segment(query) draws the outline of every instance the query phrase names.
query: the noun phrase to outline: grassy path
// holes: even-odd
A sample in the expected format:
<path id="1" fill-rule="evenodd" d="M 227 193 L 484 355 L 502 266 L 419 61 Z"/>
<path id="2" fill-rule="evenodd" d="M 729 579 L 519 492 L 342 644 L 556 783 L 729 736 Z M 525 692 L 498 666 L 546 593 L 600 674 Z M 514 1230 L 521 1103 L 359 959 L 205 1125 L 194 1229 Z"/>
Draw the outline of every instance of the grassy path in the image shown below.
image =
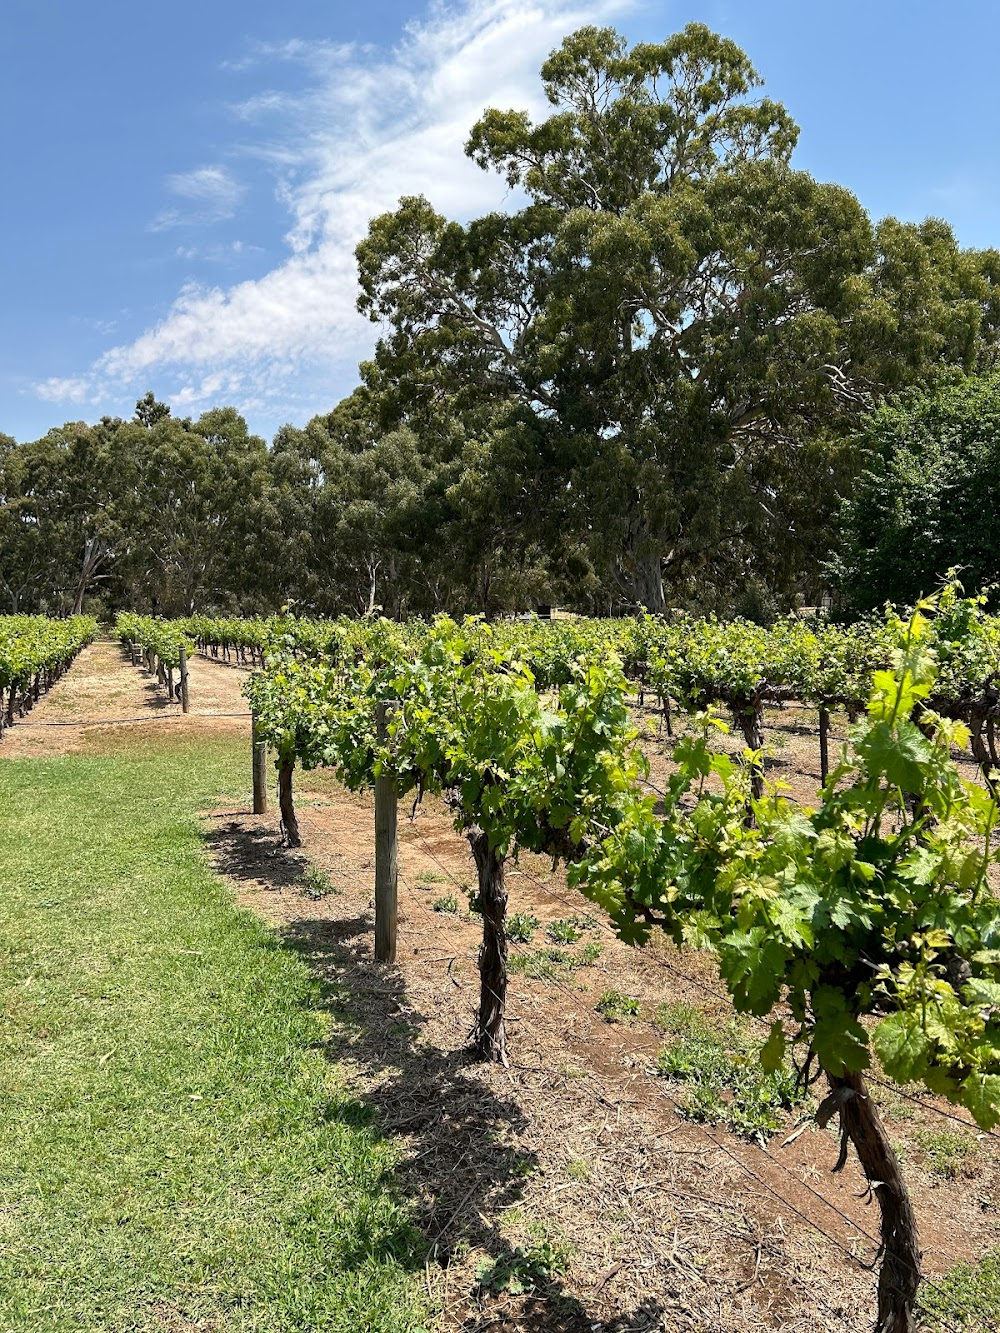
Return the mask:
<path id="1" fill-rule="evenodd" d="M 203 853 L 197 812 L 222 800 L 245 800 L 245 745 L 241 737 L 130 734 L 113 737 L 114 752 L 0 762 L 0 1315 L 0 1333 L 201 1329 L 217 1331 L 417 1330 L 424 1325 L 416 1279 L 418 1248 L 388 1178 L 389 1152 L 367 1128 L 363 1109 L 347 1098 L 323 1052 L 325 1012 L 304 964 L 255 921 L 232 906 L 226 887 L 209 872 Z"/>

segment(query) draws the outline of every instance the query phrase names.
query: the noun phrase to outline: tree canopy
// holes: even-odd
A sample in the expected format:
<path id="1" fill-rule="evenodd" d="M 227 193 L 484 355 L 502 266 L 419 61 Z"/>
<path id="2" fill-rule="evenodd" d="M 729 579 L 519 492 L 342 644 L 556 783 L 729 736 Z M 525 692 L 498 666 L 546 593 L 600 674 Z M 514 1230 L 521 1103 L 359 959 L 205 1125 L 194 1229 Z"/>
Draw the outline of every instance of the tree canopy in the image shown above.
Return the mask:
<path id="1" fill-rule="evenodd" d="M 881 407 L 866 420 L 857 437 L 866 464 L 844 509 L 844 548 L 838 564 L 838 579 L 851 604 L 862 611 L 888 601 L 906 604 L 935 582 L 943 569 L 956 568 L 967 587 L 979 588 L 1000 583 L 1000 513 L 996 504 L 1000 489 L 1000 375 L 996 373 L 928 391 L 914 391 Z"/>

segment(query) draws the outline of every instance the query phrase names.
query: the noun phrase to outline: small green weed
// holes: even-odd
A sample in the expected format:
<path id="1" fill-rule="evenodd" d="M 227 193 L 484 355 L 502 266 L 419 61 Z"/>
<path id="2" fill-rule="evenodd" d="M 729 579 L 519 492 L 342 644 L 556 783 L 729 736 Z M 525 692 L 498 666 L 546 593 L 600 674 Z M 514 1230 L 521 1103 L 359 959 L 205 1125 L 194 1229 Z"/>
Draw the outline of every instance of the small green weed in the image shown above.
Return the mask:
<path id="1" fill-rule="evenodd" d="M 506 924 L 508 940 L 519 943 L 527 943 L 531 941 L 535 931 L 540 927 L 540 921 L 533 913 L 513 913 L 507 920 Z"/>
<path id="2" fill-rule="evenodd" d="M 342 891 L 334 885 L 325 871 L 311 862 L 305 872 L 303 879 L 303 894 L 314 900 L 318 900 L 328 896 L 337 895 Z"/>
<path id="3" fill-rule="evenodd" d="M 547 936 L 554 944 L 568 944 L 576 942 L 582 935 L 575 918 L 555 919 L 547 925 L 546 932 Z"/>
<path id="4" fill-rule="evenodd" d="M 559 968 L 549 955 L 549 951 L 542 950 L 531 952 L 514 952 L 509 959 L 509 967 L 511 972 L 530 976 L 537 979 L 552 980 L 558 978 Z M 558 961 L 563 962 L 561 954 Z"/>
<path id="5" fill-rule="evenodd" d="M 558 979 L 560 972 L 592 966 L 602 954 L 602 944 L 598 941 L 588 941 L 579 952 L 570 952 L 563 948 L 552 946 L 529 952 L 517 951 L 510 956 L 509 966 L 511 971 L 543 979 L 553 980 Z"/>
<path id="6" fill-rule="evenodd" d="M 735 1132 L 762 1144 L 783 1125 L 780 1112 L 794 1106 L 800 1099 L 796 1091 L 794 1074 L 786 1068 L 771 1074 L 760 1068 L 760 1044 L 752 1039 L 742 1023 L 731 1021 L 721 1026 L 713 1025 L 697 1010 L 682 1023 L 682 1006 L 675 1006 L 666 1025 L 679 1034 L 661 1050 L 657 1061 L 660 1074 L 688 1085 L 680 1107 L 689 1118 L 706 1123 L 726 1125 Z"/>
<path id="7" fill-rule="evenodd" d="M 592 1174 L 590 1165 L 584 1158 L 572 1157 L 566 1163 L 565 1172 L 568 1179 L 578 1182 L 586 1182 L 590 1180 Z"/>
<path id="8" fill-rule="evenodd" d="M 656 1007 L 653 1017 L 653 1025 L 663 1032 L 682 1033 L 692 1033 L 697 1030 L 706 1032 L 712 1030 L 704 1014 L 694 1006 L 685 1002 L 673 1002 L 665 1001 Z"/>
<path id="9" fill-rule="evenodd" d="M 480 1288 L 498 1294 L 520 1295 L 546 1285 L 555 1277 L 567 1271 L 570 1257 L 569 1247 L 562 1243 L 544 1240 L 525 1248 L 519 1246 L 508 1255 L 502 1256 L 491 1263 L 485 1262 L 478 1267 L 477 1276 Z"/>
<path id="10" fill-rule="evenodd" d="M 454 893 L 439 897 L 432 902 L 432 909 L 436 912 L 448 914 L 458 914 L 458 900 Z"/>
<path id="11" fill-rule="evenodd" d="M 946 1130 L 923 1130 L 916 1133 L 914 1138 L 923 1156 L 923 1164 L 931 1174 L 946 1179 L 954 1179 L 962 1173 L 963 1167 L 968 1167 L 978 1148 L 977 1142 L 971 1134 L 963 1131 Z"/>
<path id="12" fill-rule="evenodd" d="M 610 989 L 605 991 L 597 1002 L 596 1009 L 609 1023 L 628 1023 L 638 1016 L 640 1011 L 640 1003 L 638 998 L 626 995 L 616 990 Z"/>
<path id="13" fill-rule="evenodd" d="M 446 875 L 435 872 L 421 872 L 416 879 L 417 887 L 427 888 L 432 885 L 446 883 L 448 879 Z"/>

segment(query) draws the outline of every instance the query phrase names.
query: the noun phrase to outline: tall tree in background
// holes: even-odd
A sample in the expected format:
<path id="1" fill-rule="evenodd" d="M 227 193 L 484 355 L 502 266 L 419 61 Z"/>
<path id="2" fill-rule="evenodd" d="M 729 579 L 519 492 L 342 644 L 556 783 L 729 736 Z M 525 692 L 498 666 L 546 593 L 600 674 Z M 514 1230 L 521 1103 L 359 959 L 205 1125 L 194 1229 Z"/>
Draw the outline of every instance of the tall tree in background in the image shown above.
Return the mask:
<path id="1" fill-rule="evenodd" d="M 363 310 L 393 327 L 377 348 L 375 373 L 413 408 L 422 394 L 500 398 L 531 414 L 542 466 L 572 488 L 580 530 L 587 529 L 595 556 L 634 604 L 664 609 L 664 574 L 675 584 L 718 548 L 760 540 L 778 503 L 775 472 L 794 464 L 796 446 L 811 422 L 837 401 L 844 352 L 843 323 L 862 298 L 855 279 L 872 257 L 871 227 L 853 196 L 838 187 L 821 185 L 787 165 L 798 132 L 781 105 L 751 95 L 760 80 L 742 51 L 699 24 L 662 43 L 631 48 L 614 31 L 585 28 L 568 38 L 542 67 L 543 84 L 556 113 L 536 126 L 523 111 L 489 111 L 473 129 L 467 150 L 483 168 L 498 170 L 529 199 L 519 213 L 481 218 L 464 227 L 444 220 L 424 199 L 405 199 L 396 212 L 376 219 L 358 251 Z"/>
<path id="2" fill-rule="evenodd" d="M 245 420 L 232 407 L 208 411 L 194 422 L 154 413 L 119 426 L 113 443 L 124 473 L 133 480 L 134 509 L 118 551 L 119 577 L 130 585 L 132 601 L 147 600 L 157 611 L 188 615 L 208 598 L 213 605 L 238 605 L 241 595 L 250 596 L 257 581 L 253 574 L 261 554 L 255 536 L 255 509 L 263 501 L 269 482 L 268 455 L 265 441 L 249 434 Z"/>

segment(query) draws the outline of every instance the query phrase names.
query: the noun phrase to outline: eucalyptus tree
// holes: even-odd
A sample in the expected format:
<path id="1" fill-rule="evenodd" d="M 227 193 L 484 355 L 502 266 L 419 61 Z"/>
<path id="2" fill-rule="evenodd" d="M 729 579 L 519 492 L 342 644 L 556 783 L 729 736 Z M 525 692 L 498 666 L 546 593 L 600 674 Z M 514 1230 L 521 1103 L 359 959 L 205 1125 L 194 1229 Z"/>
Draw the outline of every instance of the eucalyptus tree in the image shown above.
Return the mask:
<path id="1" fill-rule="evenodd" d="M 424 198 L 404 198 L 396 211 L 374 220 L 358 251 L 362 310 L 391 326 L 366 374 L 404 412 L 416 413 L 444 394 L 459 404 L 487 400 L 511 405 L 511 421 L 529 419 L 547 470 L 556 461 L 560 486 L 572 488 L 577 517 L 598 559 L 633 603 L 663 609 L 665 575 L 674 582 L 725 544 L 755 539 L 773 520 L 782 471 L 794 466 L 799 440 L 836 402 L 846 376 L 844 324 L 864 298 L 857 278 L 873 258 L 871 226 L 852 194 L 790 168 L 797 129 L 781 104 L 755 94 L 761 80 L 740 48 L 697 23 L 663 42 L 631 47 L 612 29 L 584 28 L 568 37 L 542 66 L 543 86 L 555 112 L 535 125 L 524 111 L 488 110 L 473 129 L 466 150 L 485 169 L 498 171 L 526 200 L 513 214 L 491 214 L 463 225 L 444 219 Z"/>
<path id="2" fill-rule="evenodd" d="M 251 435 L 243 418 L 231 407 L 212 409 L 194 422 L 153 411 L 134 422 L 120 424 L 115 435 L 115 450 L 123 473 L 129 480 L 130 507 L 116 551 L 117 573 L 125 585 L 125 600 L 167 613 L 189 614 L 206 601 L 216 605 L 233 605 L 253 595 L 259 548 L 255 535 L 255 513 L 269 485 L 267 446 L 261 438 Z"/>

